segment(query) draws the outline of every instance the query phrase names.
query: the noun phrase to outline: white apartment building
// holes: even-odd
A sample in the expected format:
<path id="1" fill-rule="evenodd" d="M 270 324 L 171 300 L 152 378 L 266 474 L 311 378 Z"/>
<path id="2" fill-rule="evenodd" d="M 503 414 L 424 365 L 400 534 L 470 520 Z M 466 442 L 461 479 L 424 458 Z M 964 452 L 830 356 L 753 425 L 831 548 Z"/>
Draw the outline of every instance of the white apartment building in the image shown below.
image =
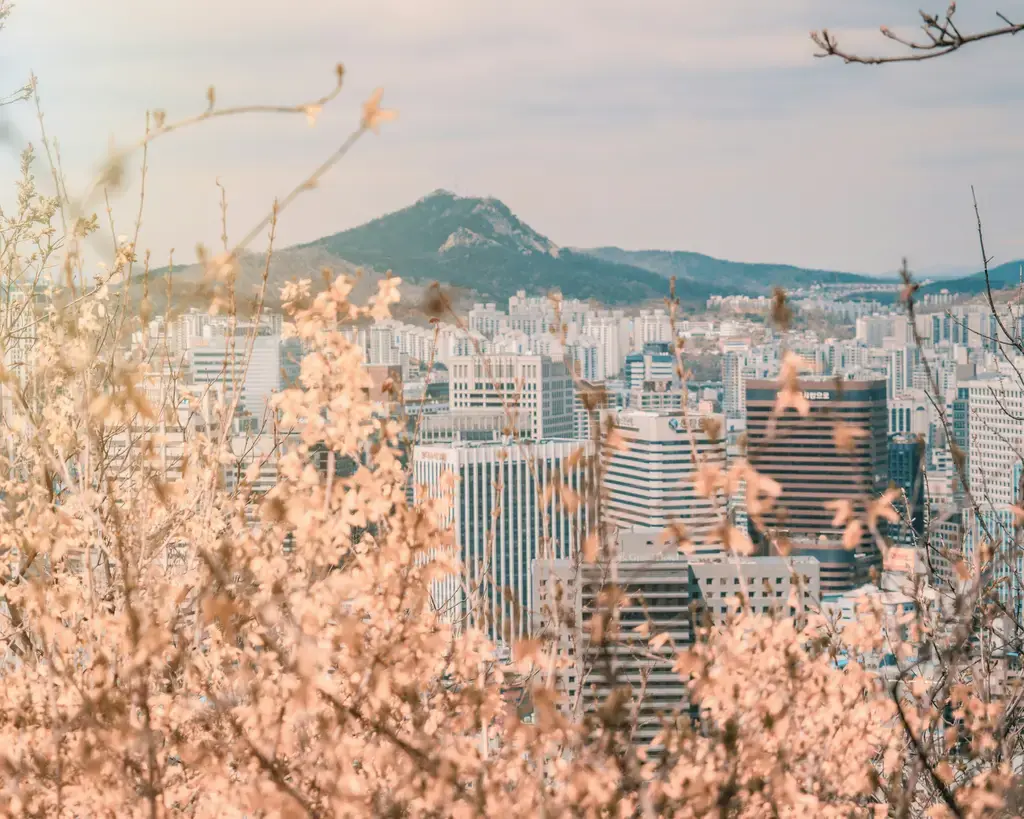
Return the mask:
<path id="1" fill-rule="evenodd" d="M 401 355 L 396 336 L 396 328 L 389 322 L 378 322 L 367 328 L 365 354 L 367 363 L 374 365 L 401 366 Z"/>
<path id="2" fill-rule="evenodd" d="M 893 335 L 893 317 L 889 315 L 860 316 L 856 321 L 856 337 L 857 341 L 869 347 L 878 348 L 882 346 L 885 339 Z"/>
<path id="3" fill-rule="evenodd" d="M 744 417 L 746 406 L 745 399 L 744 374 L 749 354 L 749 345 L 727 342 L 724 346 L 722 358 L 723 404 L 723 411 L 727 418 L 740 418 Z"/>
<path id="4" fill-rule="evenodd" d="M 598 380 L 603 380 L 617 376 L 621 372 L 630 348 L 630 321 L 620 309 L 614 312 L 599 311 L 588 314 L 584 326 L 584 333 L 596 339 L 598 346 L 597 360 Z"/>
<path id="5" fill-rule="evenodd" d="M 589 442 L 570 440 L 507 445 L 499 443 L 461 443 L 416 446 L 413 452 L 414 495 L 417 500 L 427 497 L 442 499 L 446 507 L 442 524 L 451 527 L 462 570 L 461 577 L 451 576 L 438 583 L 434 596 L 443 615 L 455 623 L 473 622 L 497 642 L 510 645 L 529 633 L 534 606 L 532 568 L 534 559 L 570 559 L 576 555 L 587 532 L 587 495 L 593 479 L 593 447 Z"/>
<path id="6" fill-rule="evenodd" d="M 246 336 L 253 328 L 239 326 L 234 337 L 213 334 L 210 327 L 205 328 L 203 337 L 190 337 L 184 359 L 191 385 L 223 384 L 226 400 L 230 402 L 238 394 L 238 409 L 249 417 L 251 424 L 257 428 L 269 422 L 271 396 L 282 388 L 282 341 L 280 335 L 270 333 L 270 328 L 261 328 L 253 339 Z"/>
<path id="7" fill-rule="evenodd" d="M 652 343 L 663 343 L 672 342 L 673 338 L 671 319 L 665 309 L 658 308 L 653 310 L 647 309 L 641 310 L 639 315 L 635 320 L 635 330 L 633 342 L 633 348 L 637 351 L 643 350 L 645 344 Z"/>
<path id="8" fill-rule="evenodd" d="M 599 347 L 597 341 L 592 338 L 584 336 L 569 342 L 565 345 L 564 355 L 574 368 L 576 377 L 591 381 L 605 380 L 599 366 Z"/>
<path id="9" fill-rule="evenodd" d="M 436 356 L 437 361 L 449 366 L 452 359 L 465 356 L 472 356 L 480 354 L 485 354 L 491 351 L 491 342 L 482 334 L 445 324 L 438 333 Z"/>
<path id="10" fill-rule="evenodd" d="M 453 412 L 481 410 L 512 410 L 521 408 L 529 410 L 531 417 L 530 437 L 535 440 L 574 437 L 573 399 L 574 389 L 571 376 L 564 362 L 537 355 L 513 355 L 491 354 L 453 357 L 448 363 L 450 378 L 450 405 Z"/>
<path id="11" fill-rule="evenodd" d="M 477 304 L 468 312 L 468 323 L 470 330 L 480 334 L 489 339 L 505 331 L 508 327 L 508 315 L 502 311 L 498 310 L 495 303 Z"/>
<path id="12" fill-rule="evenodd" d="M 969 504 L 966 510 L 966 529 L 968 553 L 976 553 L 982 541 L 1001 542 L 1001 548 L 993 562 L 994 579 L 1007 578 L 999 587 L 1000 599 L 1005 603 L 1013 603 L 1018 613 L 1022 607 L 1024 564 L 1019 554 L 1009 557 L 1014 539 L 1013 517 L 1009 507 L 1020 502 L 1017 489 L 1022 468 L 1021 453 L 1024 449 L 1024 425 L 1019 419 L 1024 416 L 1024 392 L 1015 374 L 1007 367 L 1004 372 L 985 373 L 960 386 L 968 390 L 968 418 L 969 444 L 968 473 L 972 496 L 981 508 L 980 516 Z M 1019 369 L 1024 362 L 1018 358 L 1016 365 Z"/>
<path id="13" fill-rule="evenodd" d="M 914 387 L 915 374 L 920 363 L 920 351 L 916 346 L 904 344 L 895 345 L 887 341 L 887 364 L 886 368 L 887 376 L 887 390 L 889 396 L 897 395 Z"/>
<path id="14" fill-rule="evenodd" d="M 706 415 L 717 428 L 719 439 L 712 441 L 696 413 L 643 411 L 630 409 L 613 413 L 614 422 L 622 443 L 622 449 L 607 447 L 601 454 L 603 474 L 604 509 L 608 520 L 623 530 L 647 529 L 662 530 L 674 523 L 683 524 L 698 553 L 719 553 L 723 544 L 714 541 L 713 530 L 722 522 L 712 499 L 701 497 L 693 483 L 700 462 L 724 467 L 726 462 L 724 418 Z"/>

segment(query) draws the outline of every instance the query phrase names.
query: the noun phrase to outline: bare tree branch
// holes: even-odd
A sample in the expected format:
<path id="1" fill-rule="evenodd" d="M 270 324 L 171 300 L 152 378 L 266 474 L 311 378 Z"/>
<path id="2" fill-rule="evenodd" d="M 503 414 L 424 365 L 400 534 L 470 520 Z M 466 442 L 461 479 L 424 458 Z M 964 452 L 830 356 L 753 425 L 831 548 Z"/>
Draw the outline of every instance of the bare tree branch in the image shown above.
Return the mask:
<path id="1" fill-rule="evenodd" d="M 1014 23 L 999 11 L 996 15 L 1005 25 L 972 33 L 962 34 L 953 21 L 956 10 L 956 3 L 952 1 L 942 17 L 919 11 L 923 22 L 922 29 L 928 40 L 913 40 L 896 34 L 886 26 L 881 26 L 880 31 L 883 36 L 897 43 L 910 52 L 889 56 L 862 55 L 842 49 L 836 36 L 825 29 L 811 32 L 811 38 L 820 50 L 815 56 L 820 58 L 837 57 L 848 63 L 875 65 L 900 62 L 911 62 L 922 61 L 947 55 L 969 44 L 1006 35 L 1014 35 L 1024 29 L 1024 23 Z"/>

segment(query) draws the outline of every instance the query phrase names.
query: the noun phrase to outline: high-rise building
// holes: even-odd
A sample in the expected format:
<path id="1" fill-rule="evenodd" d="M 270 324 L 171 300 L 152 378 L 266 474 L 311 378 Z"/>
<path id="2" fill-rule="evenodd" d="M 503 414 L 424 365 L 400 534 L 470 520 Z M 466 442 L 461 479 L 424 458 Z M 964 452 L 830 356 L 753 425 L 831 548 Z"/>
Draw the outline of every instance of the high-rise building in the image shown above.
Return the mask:
<path id="1" fill-rule="evenodd" d="M 502 331 L 508 324 L 508 316 L 503 312 L 498 310 L 495 303 L 482 304 L 478 303 L 468 312 L 468 321 L 470 329 L 490 339 Z"/>
<path id="2" fill-rule="evenodd" d="M 600 373 L 599 362 L 599 346 L 597 340 L 584 336 L 568 342 L 565 346 L 564 357 L 571 364 L 577 377 L 590 381 L 603 380 L 604 375 Z"/>
<path id="3" fill-rule="evenodd" d="M 909 435 L 896 435 L 889 439 L 889 470 L 891 482 L 901 491 L 901 498 L 894 504 L 900 516 L 900 521 L 895 526 L 894 538 L 903 545 L 917 545 L 924 535 L 925 511 L 925 443 L 922 437 Z"/>
<path id="4" fill-rule="evenodd" d="M 968 473 L 970 494 L 973 501 L 965 506 L 968 552 L 977 554 L 983 542 L 993 547 L 994 555 L 990 566 L 1000 600 L 1019 614 L 1024 607 L 1024 562 L 1012 513 L 1010 506 L 1021 503 L 1018 480 L 1022 464 L 1020 455 L 1024 441 L 1024 426 L 1019 419 L 1024 417 L 1024 391 L 1014 373 L 993 371 L 979 376 L 963 385 L 967 392 L 969 443 Z"/>
<path id="5" fill-rule="evenodd" d="M 805 417 L 792 408 L 776 414 L 775 408 L 780 386 L 774 381 L 750 381 L 746 382 L 748 459 L 757 472 L 775 480 L 783 489 L 771 514 L 765 517 L 766 525 L 800 539 L 815 541 L 823 534 L 829 539 L 841 537 L 842 531 L 831 524 L 836 511 L 826 505 L 829 501 L 849 501 L 855 513 L 862 516 L 868 504 L 886 490 L 890 479 L 888 474 L 886 382 L 882 380 L 845 381 L 804 379 L 797 385 L 810 407 Z M 881 557 L 872 534 L 865 525 L 858 549 L 862 578 L 870 566 L 881 568 Z M 861 431 L 850 442 L 853 451 L 843 452 L 837 447 L 835 430 L 841 422 Z"/>
<path id="6" fill-rule="evenodd" d="M 368 364 L 385 366 L 400 365 L 401 361 L 401 352 L 396 339 L 396 329 L 390 320 L 375 323 L 368 328 L 367 333 L 366 360 Z"/>
<path id="7" fill-rule="evenodd" d="M 575 391 L 574 400 L 575 437 L 581 439 L 592 439 L 594 432 L 591 422 L 599 420 L 603 411 L 617 407 L 619 395 L 608 389 L 606 383 L 579 380 Z"/>
<path id="8" fill-rule="evenodd" d="M 672 339 L 672 327 L 671 318 L 665 310 L 659 308 L 652 310 L 641 310 L 639 316 L 635 321 L 634 348 L 641 351 L 647 343 L 669 343 Z"/>
<path id="9" fill-rule="evenodd" d="M 964 556 L 965 529 L 963 513 L 957 508 L 940 504 L 930 504 L 926 530 L 927 536 L 925 540 L 924 560 L 928 570 L 929 585 L 944 591 L 954 591 L 957 580 L 952 567 Z"/>
<path id="10" fill-rule="evenodd" d="M 566 660 L 557 682 L 566 695 L 565 702 L 578 704 L 571 717 L 578 719 L 600 707 L 616 687 L 627 686 L 633 691 L 638 715 L 633 738 L 639 746 L 648 746 L 662 727 L 662 719 L 688 713 L 687 684 L 673 667 L 678 649 L 694 643 L 696 626 L 706 618 L 716 624 L 724 623 L 743 592 L 753 613 L 764 614 L 774 611 L 787 615 L 799 612 L 806 603 L 819 599 L 818 563 L 812 558 L 732 558 L 686 557 L 673 553 L 664 555 L 655 536 L 640 550 L 623 543 L 615 567 L 616 585 L 624 592 L 625 604 L 618 609 L 618 631 L 601 640 L 592 640 L 591 621 L 606 611 L 608 596 L 601 594 L 611 569 L 603 563 L 577 563 L 568 559 L 535 561 L 533 598 L 539 601 L 533 633 L 552 639 L 557 650 Z M 650 639 L 667 632 L 671 642 L 652 647 Z M 635 627 L 649 622 L 648 630 L 639 633 Z"/>
<path id="11" fill-rule="evenodd" d="M 724 349 L 722 357 L 723 403 L 722 409 L 727 418 L 743 418 L 745 411 L 744 371 L 747 363 L 748 346 L 744 344 L 727 344 Z"/>
<path id="12" fill-rule="evenodd" d="M 916 345 L 901 344 L 887 349 L 887 379 L 889 396 L 896 396 L 913 387 L 915 373 L 920 364 L 920 351 Z"/>
<path id="13" fill-rule="evenodd" d="M 967 475 L 969 480 L 970 446 L 970 388 L 965 386 L 958 386 L 955 397 L 952 402 L 952 445 L 956 445 L 953 454 L 953 491 L 954 499 L 962 501 L 965 495 L 963 477 Z"/>
<path id="14" fill-rule="evenodd" d="M 625 380 L 628 389 L 645 388 L 654 389 L 654 385 L 662 384 L 671 384 L 675 379 L 675 371 L 676 363 L 668 343 L 652 342 L 645 344 L 642 352 L 629 354 L 626 358 L 625 367 Z"/>
<path id="15" fill-rule="evenodd" d="M 593 469 L 593 446 L 589 442 L 572 440 L 517 444 L 456 442 L 451 444 L 415 446 L 413 453 L 414 498 L 432 497 L 444 499 L 448 508 L 444 524 L 451 527 L 463 574 L 439 582 L 435 594 L 442 616 L 457 624 L 471 620 L 494 640 L 507 646 L 528 635 L 534 603 L 531 570 L 534 559 L 569 559 L 576 556 L 586 534 Z"/>
<path id="16" fill-rule="evenodd" d="M 701 463 L 724 467 L 726 459 L 723 422 L 720 416 L 707 416 L 703 419 L 694 413 L 630 410 L 617 411 L 612 417 L 622 445 L 606 447 L 601 454 L 603 474 L 604 510 L 607 520 L 623 530 L 644 529 L 663 530 L 671 524 L 682 524 L 698 552 L 720 552 L 723 546 L 714 539 L 713 531 L 721 522 L 713 500 L 699 495 L 693 480 Z"/>
<path id="17" fill-rule="evenodd" d="M 269 423 L 270 401 L 272 394 L 280 390 L 283 382 L 281 336 L 261 332 L 252 338 L 246 338 L 245 331 L 240 329 L 235 337 L 208 333 L 204 336 L 191 338 L 184 356 L 191 383 L 198 385 L 209 384 L 223 384 L 225 399 L 230 402 L 237 393 L 238 409 L 248 416 L 248 427 L 257 429 Z"/>
<path id="18" fill-rule="evenodd" d="M 926 391 L 909 389 L 889 397 L 887 402 L 889 412 L 888 435 L 907 434 L 920 435 L 924 436 L 928 434 L 930 403 Z"/>
<path id="19" fill-rule="evenodd" d="M 598 381 L 617 376 L 622 370 L 629 347 L 630 330 L 629 320 L 621 309 L 613 312 L 605 311 L 596 312 L 587 317 L 584 329 L 585 334 L 596 339 L 598 343 Z"/>
<path id="20" fill-rule="evenodd" d="M 893 327 L 892 316 L 861 316 L 856 321 L 856 339 L 869 347 L 881 347 L 885 338 L 891 337 Z"/>
<path id="21" fill-rule="evenodd" d="M 450 378 L 450 404 L 453 412 L 472 410 L 512 410 L 524 408 L 530 411 L 532 421 L 530 435 L 535 440 L 573 437 L 575 432 L 573 398 L 574 390 L 572 378 L 564 362 L 539 355 L 489 354 L 453 357 L 448 363 Z"/>

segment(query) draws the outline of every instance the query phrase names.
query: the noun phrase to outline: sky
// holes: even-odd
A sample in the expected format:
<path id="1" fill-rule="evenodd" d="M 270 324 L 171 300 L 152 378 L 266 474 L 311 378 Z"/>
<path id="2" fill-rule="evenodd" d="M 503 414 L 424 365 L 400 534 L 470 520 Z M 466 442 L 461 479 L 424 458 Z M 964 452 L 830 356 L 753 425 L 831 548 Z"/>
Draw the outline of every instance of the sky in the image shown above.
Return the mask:
<path id="1" fill-rule="evenodd" d="M 807 32 L 826 27 L 851 48 L 886 51 L 879 24 L 908 33 L 917 21 L 917 0 L 630 0 L 288 0 L 178 0 L 171 4 L 130 0 L 21 0 L 0 36 L 0 92 L 16 87 L 35 71 L 46 130 L 58 142 L 70 192 L 85 192 L 113 145 L 129 145 L 142 134 L 146 109 L 165 109 L 170 122 L 202 111 L 209 85 L 222 105 L 305 102 L 331 90 L 337 62 L 346 64 L 345 89 L 312 127 L 303 116 L 258 115 L 208 123 L 158 141 L 150 151 L 140 243 L 157 261 L 193 259 L 197 243 L 216 246 L 220 232 L 218 179 L 227 190 L 229 235 L 235 241 L 341 143 L 359 120 L 362 102 L 378 85 L 400 117 L 372 135 L 280 217 L 279 245 L 313 240 L 405 206 L 436 188 L 502 199 L 522 219 L 560 245 L 691 250 L 733 260 L 775 262 L 867 273 L 892 272 L 905 255 L 916 269 L 978 266 L 970 186 L 977 188 L 990 253 L 999 262 L 1024 256 L 1020 193 L 1024 186 L 1024 61 L 1018 40 L 991 41 L 930 63 L 871 67 L 818 59 Z M 4 108 L 9 137 L 0 157 L 0 181 L 13 179 L 18 149 L 40 137 L 33 105 Z M 995 10 L 1024 18 L 1024 1 L 962 0 L 957 16 L 963 31 L 996 23 Z M 115 232 L 130 235 L 139 201 L 139 156 L 135 154 L 125 189 L 114 197 Z"/>

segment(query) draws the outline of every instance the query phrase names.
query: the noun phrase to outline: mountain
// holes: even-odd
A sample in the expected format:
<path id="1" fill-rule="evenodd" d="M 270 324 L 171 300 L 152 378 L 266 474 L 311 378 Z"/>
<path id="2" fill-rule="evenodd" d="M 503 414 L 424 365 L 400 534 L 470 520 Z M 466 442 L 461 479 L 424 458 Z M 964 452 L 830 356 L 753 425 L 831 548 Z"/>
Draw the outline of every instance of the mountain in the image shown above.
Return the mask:
<path id="1" fill-rule="evenodd" d="M 642 268 L 666 277 L 677 276 L 677 286 L 686 289 L 692 284 L 713 286 L 718 293 L 760 295 L 777 286 L 789 289 L 820 283 L 877 283 L 881 279 L 857 274 L 810 269 L 786 265 L 726 261 L 694 252 L 650 250 L 630 251 L 614 247 L 601 247 L 582 251 L 608 261 Z"/>
<path id="2" fill-rule="evenodd" d="M 921 293 L 937 293 L 943 290 L 960 295 L 977 295 L 985 292 L 986 286 L 984 272 L 978 272 L 967 276 L 937 281 L 922 288 Z M 989 269 L 989 278 L 992 291 L 1019 287 L 1021 283 L 1024 260 L 1014 260 Z"/>
<path id="3" fill-rule="evenodd" d="M 422 304 L 429 284 L 440 281 L 459 310 L 485 299 L 501 303 L 521 289 L 533 295 L 559 290 L 567 298 L 591 299 L 609 305 L 657 303 L 669 294 L 668 277 L 677 276 L 677 294 L 682 302 L 701 306 L 711 294 L 768 294 L 775 285 L 789 289 L 821 282 L 878 282 L 879 278 L 781 265 L 739 263 L 683 251 L 628 251 L 613 246 L 586 250 L 561 247 L 519 219 L 505 204 L 494 198 L 464 197 L 439 189 L 409 206 L 361 225 L 302 245 L 275 251 L 270 267 L 267 291 L 268 306 L 274 307 L 282 283 L 302 276 L 320 282 L 322 269 L 352 273 L 361 268 L 355 295 L 357 302 L 372 293 L 378 279 L 389 269 L 405 280 L 398 312 L 423 318 Z M 198 264 L 174 269 L 153 271 L 146 291 L 154 309 L 163 310 L 169 274 L 174 304 L 182 307 L 209 304 L 209 287 Z M 251 299 L 258 292 L 265 266 L 264 254 L 244 254 L 236 290 L 240 300 Z M 132 286 L 140 292 L 145 286 L 138 280 Z"/>
<path id="4" fill-rule="evenodd" d="M 972 275 L 974 271 L 973 267 L 962 265 L 952 265 L 941 264 L 916 268 L 913 272 L 916 279 L 923 280 L 957 279 Z M 894 271 L 891 275 L 893 277 L 898 277 L 898 271 Z"/>
<path id="5" fill-rule="evenodd" d="M 462 197 L 441 189 L 400 210 L 359 226 L 312 242 L 307 246 L 320 248 L 347 262 L 379 271 L 388 269 L 407 280 L 421 283 L 434 281 L 474 290 L 480 297 L 501 302 L 522 288 L 534 295 L 557 289 L 566 297 L 597 300 L 609 304 L 635 304 L 667 296 L 668 286 L 663 276 L 647 269 L 609 261 L 561 247 L 517 218 L 506 205 L 494 198 Z M 694 300 L 706 298 L 715 289 L 701 286 L 692 293 Z"/>

